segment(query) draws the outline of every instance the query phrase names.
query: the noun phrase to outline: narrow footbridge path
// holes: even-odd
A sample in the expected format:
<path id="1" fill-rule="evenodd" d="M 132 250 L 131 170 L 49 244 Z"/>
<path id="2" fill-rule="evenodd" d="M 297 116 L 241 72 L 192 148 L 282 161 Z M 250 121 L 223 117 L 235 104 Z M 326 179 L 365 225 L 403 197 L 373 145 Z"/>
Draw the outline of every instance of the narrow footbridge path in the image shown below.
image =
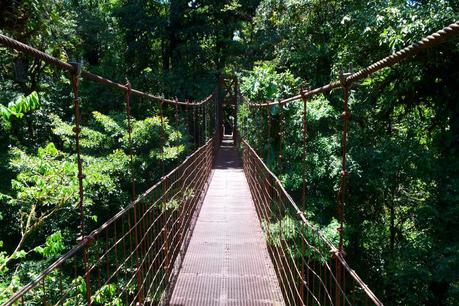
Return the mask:
<path id="1" fill-rule="evenodd" d="M 282 295 L 272 262 L 269 255 L 247 181 L 242 168 L 242 163 L 237 150 L 230 140 L 224 140 L 217 154 L 216 161 L 208 190 L 206 195 L 181 268 L 171 299 L 171 305 L 284 305 Z"/>

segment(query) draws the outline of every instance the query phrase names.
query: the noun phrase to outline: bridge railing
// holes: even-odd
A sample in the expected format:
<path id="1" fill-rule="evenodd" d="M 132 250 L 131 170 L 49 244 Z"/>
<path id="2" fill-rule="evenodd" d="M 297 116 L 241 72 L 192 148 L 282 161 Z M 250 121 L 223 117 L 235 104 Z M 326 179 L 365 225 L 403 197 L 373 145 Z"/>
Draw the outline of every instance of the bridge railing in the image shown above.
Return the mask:
<path id="1" fill-rule="evenodd" d="M 314 225 L 309 222 L 282 185 L 278 178 L 271 172 L 254 150 L 246 141 L 242 140 L 244 170 L 248 181 L 258 216 L 262 226 L 267 242 L 268 250 L 278 278 L 285 301 L 289 305 L 383 305 L 368 287 L 349 266 L 339 251 Z"/>
<path id="2" fill-rule="evenodd" d="M 306 220 L 305 216 L 285 190 L 279 180 L 266 166 L 256 152 L 246 141 L 242 141 L 244 166 L 260 221 L 265 232 L 270 253 L 283 291 L 285 300 L 288 304 L 309 305 L 351 305 L 370 304 L 381 305 L 381 303 L 354 271 L 349 267 L 344 258 L 344 209 L 347 169 L 347 138 L 349 118 L 349 97 L 352 84 L 363 79 L 376 72 L 393 65 L 428 48 L 441 43 L 459 33 L 459 20 L 448 26 L 354 73 L 351 64 L 348 72 L 341 71 L 339 80 L 314 89 L 302 87 L 300 94 L 276 101 L 251 101 L 238 92 L 240 103 L 247 103 L 251 110 L 266 108 L 268 128 L 267 135 L 263 135 L 263 130 L 256 136 L 259 149 L 271 132 L 271 107 L 276 106 L 279 111 L 278 127 L 279 142 L 277 168 L 281 171 L 283 167 L 284 133 L 286 132 L 284 106 L 289 103 L 303 102 L 302 152 L 302 161 L 306 160 L 308 134 L 307 129 L 307 105 L 309 98 L 321 93 L 326 93 L 339 88 L 343 89 L 343 108 L 342 119 L 343 125 L 341 145 L 341 167 L 339 185 L 337 196 L 337 209 L 339 242 L 336 248 L 318 229 Z M 302 203 L 304 203 L 306 187 L 305 169 L 303 169 Z M 258 112 L 261 117 L 259 123 L 263 120 L 262 112 Z"/>
<path id="3" fill-rule="evenodd" d="M 214 138 L 213 138 L 198 149 L 176 168 L 143 194 L 134 202 L 122 210 L 100 227 L 86 236 L 73 248 L 44 271 L 32 282 L 14 294 L 4 305 L 136 305 L 140 303 L 155 305 L 167 299 L 167 290 L 177 271 L 177 266 L 183 258 L 194 213 L 198 204 L 207 187 L 207 182 L 213 163 Z"/>
<path id="4" fill-rule="evenodd" d="M 220 118 L 212 115 L 219 107 L 218 87 L 212 94 L 200 101 L 169 99 L 132 88 L 130 83 L 122 84 L 84 70 L 81 63 L 68 63 L 7 36 L 0 34 L 0 45 L 13 49 L 69 73 L 72 86 L 74 102 L 74 128 L 78 166 L 80 223 L 79 238 L 76 245 L 37 276 L 28 274 L 20 279 L 35 279 L 24 287 L 17 290 L 3 305 L 126 305 L 147 304 L 152 305 L 167 300 L 167 290 L 173 281 L 185 249 L 192 224 L 192 220 L 201 197 L 205 191 L 206 185 L 221 136 L 219 132 Z M 131 114 L 131 96 L 136 96 L 158 104 L 160 111 L 159 115 L 161 119 L 160 151 L 162 156 L 164 148 L 164 108 L 168 106 L 175 107 L 175 122 L 177 131 L 182 121 L 196 151 L 171 172 L 139 197 L 135 198 L 135 181 L 133 168 L 131 169 L 132 197 L 130 204 L 97 229 L 88 234 L 84 230 L 84 170 L 79 146 L 81 127 L 80 112 L 79 81 L 82 77 L 124 93 L 128 125 L 129 147 L 126 153 L 131 157 L 131 166 L 135 149 L 131 137 L 131 122 L 134 118 Z M 164 165 L 161 161 L 161 173 L 164 173 Z"/>

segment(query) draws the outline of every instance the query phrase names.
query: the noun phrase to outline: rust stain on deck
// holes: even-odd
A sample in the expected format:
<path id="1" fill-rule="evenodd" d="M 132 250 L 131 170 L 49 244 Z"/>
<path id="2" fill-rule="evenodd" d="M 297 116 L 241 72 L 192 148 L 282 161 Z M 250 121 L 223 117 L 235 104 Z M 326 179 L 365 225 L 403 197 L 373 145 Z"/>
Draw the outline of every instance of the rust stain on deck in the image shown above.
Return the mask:
<path id="1" fill-rule="evenodd" d="M 266 244 L 242 167 L 242 163 L 236 148 L 226 139 L 218 152 L 213 175 L 209 188 L 206 195 L 170 301 L 170 305 L 275 305 L 284 305 L 284 303 L 274 269 L 267 251 Z"/>

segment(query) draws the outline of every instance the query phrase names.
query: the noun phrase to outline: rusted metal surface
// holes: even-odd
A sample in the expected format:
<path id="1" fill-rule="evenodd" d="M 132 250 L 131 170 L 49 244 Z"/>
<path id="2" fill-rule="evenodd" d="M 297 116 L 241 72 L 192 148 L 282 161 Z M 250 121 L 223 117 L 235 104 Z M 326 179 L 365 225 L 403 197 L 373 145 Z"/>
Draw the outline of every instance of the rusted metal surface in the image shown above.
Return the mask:
<path id="1" fill-rule="evenodd" d="M 225 140 L 217 155 L 214 173 L 195 228 L 176 284 L 171 298 L 170 305 L 284 305 L 279 285 L 267 250 L 266 244 L 242 167 L 241 161 L 236 148 L 230 145 L 229 140 Z"/>

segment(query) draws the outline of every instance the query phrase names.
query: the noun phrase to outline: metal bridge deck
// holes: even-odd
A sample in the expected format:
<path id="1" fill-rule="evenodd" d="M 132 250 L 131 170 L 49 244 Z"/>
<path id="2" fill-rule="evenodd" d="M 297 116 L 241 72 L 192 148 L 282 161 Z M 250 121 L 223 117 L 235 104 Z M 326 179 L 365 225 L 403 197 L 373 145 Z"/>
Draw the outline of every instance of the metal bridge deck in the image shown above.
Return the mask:
<path id="1" fill-rule="evenodd" d="M 278 281 L 267 250 L 266 245 L 250 192 L 242 167 L 242 163 L 236 148 L 226 139 L 218 153 L 213 175 L 194 230 L 169 305 L 284 305 Z"/>

